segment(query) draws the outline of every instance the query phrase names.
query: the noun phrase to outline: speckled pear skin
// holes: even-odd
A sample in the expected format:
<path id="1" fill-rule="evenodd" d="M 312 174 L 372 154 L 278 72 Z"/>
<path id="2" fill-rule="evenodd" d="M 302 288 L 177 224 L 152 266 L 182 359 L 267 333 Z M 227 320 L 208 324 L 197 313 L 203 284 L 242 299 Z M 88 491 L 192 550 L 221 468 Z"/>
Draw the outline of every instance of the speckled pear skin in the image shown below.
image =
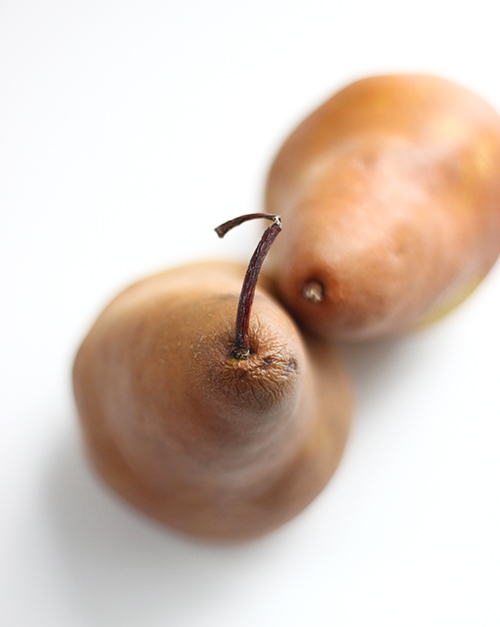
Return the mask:
<path id="1" fill-rule="evenodd" d="M 341 90 L 305 119 L 282 145 L 270 169 L 266 191 L 266 211 L 280 214 L 286 227 L 270 252 L 268 268 L 278 287 L 280 298 L 302 327 L 324 339 L 360 340 L 404 333 L 444 314 L 464 299 L 486 275 L 500 253 L 500 116 L 476 94 L 445 80 L 422 75 L 389 75 L 362 79 Z M 322 302 L 312 302 L 303 296 L 303 288 L 313 278 L 325 286 Z"/>
<path id="2" fill-rule="evenodd" d="M 243 266 L 216 261 L 176 268 L 145 279 L 126 289 L 105 309 L 81 345 L 74 364 L 74 392 L 88 454 L 103 480 L 125 499 L 150 516 L 188 534 L 220 540 L 243 540 L 257 537 L 279 527 L 306 507 L 323 489 L 336 469 L 346 442 L 352 408 L 352 392 L 349 380 L 332 349 L 314 340 L 303 340 L 292 320 L 267 290 L 258 286 L 250 322 L 250 344 L 254 354 L 249 359 L 238 361 L 231 357 L 235 328 L 236 308 L 245 270 Z M 273 286 L 263 278 L 258 283 Z"/>

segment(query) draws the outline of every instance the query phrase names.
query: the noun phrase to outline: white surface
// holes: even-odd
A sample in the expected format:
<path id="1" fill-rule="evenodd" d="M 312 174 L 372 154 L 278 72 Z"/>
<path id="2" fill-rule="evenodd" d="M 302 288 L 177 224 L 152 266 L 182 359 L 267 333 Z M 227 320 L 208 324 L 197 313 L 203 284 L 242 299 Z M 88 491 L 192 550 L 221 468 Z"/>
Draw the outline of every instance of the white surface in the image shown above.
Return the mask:
<path id="1" fill-rule="evenodd" d="M 277 533 L 245 546 L 221 547 L 186 540 L 155 525 L 111 497 L 91 475 L 81 453 L 70 386 L 70 369 L 75 349 L 97 313 L 113 293 L 137 277 L 172 264 L 208 256 L 249 258 L 258 228 L 248 224 L 220 243 L 212 230 L 222 220 L 260 208 L 264 175 L 274 151 L 291 127 L 315 105 L 346 82 L 367 74 L 394 71 L 420 71 L 443 75 L 473 88 L 500 109 L 498 4 L 487 0 L 471 3 L 425 0 L 413 5 L 389 0 L 348 2 L 255 0 L 248 3 L 218 0 L 28 2 L 5 0 L 0 5 L 0 347 L 0 625 L 7 627 L 217 627 L 498 626 L 500 622 L 500 425 L 499 374 L 500 266 L 465 304 L 440 324 L 402 341 L 344 349 L 358 387 L 358 410 L 345 459 L 330 486 L 305 513 Z"/>

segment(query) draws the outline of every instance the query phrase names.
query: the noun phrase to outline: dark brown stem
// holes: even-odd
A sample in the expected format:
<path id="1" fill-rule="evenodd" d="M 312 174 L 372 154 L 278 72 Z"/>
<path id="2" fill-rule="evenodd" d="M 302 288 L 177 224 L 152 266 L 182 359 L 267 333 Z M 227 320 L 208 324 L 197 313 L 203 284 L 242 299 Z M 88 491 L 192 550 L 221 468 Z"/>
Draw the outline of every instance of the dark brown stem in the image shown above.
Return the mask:
<path id="1" fill-rule="evenodd" d="M 276 215 L 261 213 L 253 213 L 244 215 L 224 223 L 215 229 L 219 237 L 223 237 L 231 229 L 247 221 L 260 218 L 271 220 L 273 224 L 269 226 L 263 234 L 259 243 L 255 250 L 247 268 L 240 295 L 237 312 L 235 343 L 232 355 L 235 359 L 240 360 L 248 359 L 252 353 L 248 338 L 250 315 L 255 293 L 258 277 L 265 258 L 272 244 L 281 230 L 281 218 Z"/>

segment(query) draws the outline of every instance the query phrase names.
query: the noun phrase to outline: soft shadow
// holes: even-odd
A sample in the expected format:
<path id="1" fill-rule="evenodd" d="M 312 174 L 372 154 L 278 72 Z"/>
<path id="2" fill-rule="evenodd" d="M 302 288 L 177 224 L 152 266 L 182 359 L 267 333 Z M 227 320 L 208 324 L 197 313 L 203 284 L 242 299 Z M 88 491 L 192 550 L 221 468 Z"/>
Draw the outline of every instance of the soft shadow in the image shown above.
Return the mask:
<path id="1" fill-rule="evenodd" d="M 428 364 L 433 352 L 434 335 L 433 331 L 423 331 L 394 339 L 377 340 L 348 344 L 339 344 L 337 348 L 342 356 L 349 370 L 354 382 L 358 408 L 357 414 L 362 418 L 364 414 L 363 408 L 373 407 L 396 391 Z"/>
<path id="2" fill-rule="evenodd" d="M 59 442 L 52 456 L 47 474 L 45 503 L 50 527 L 54 533 L 55 545 L 63 570 L 65 599 L 86 624 L 98 627 L 138 625 L 145 626 L 161 618 L 169 626 L 190 624 L 194 617 L 202 615 L 204 606 L 223 603 L 224 598 L 248 568 L 253 568 L 263 554 L 284 549 L 282 541 L 287 539 L 280 534 L 242 545 L 216 545 L 188 539 L 167 530 L 131 508 L 108 491 L 90 470 L 76 436 L 70 434 Z"/>

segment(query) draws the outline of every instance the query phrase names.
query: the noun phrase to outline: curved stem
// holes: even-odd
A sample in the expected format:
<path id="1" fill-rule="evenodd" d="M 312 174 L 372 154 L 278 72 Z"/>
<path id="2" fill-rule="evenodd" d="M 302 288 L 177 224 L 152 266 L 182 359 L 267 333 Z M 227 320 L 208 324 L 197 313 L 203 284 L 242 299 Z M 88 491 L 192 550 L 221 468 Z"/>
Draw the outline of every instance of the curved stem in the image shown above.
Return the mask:
<path id="1" fill-rule="evenodd" d="M 249 343 L 249 325 L 251 309 L 253 303 L 257 282 L 263 262 L 272 244 L 281 230 L 281 218 L 276 215 L 261 213 L 254 213 L 241 216 L 224 223 L 215 229 L 218 235 L 222 237 L 233 228 L 247 221 L 260 218 L 271 220 L 273 224 L 269 226 L 263 234 L 260 241 L 255 250 L 249 263 L 242 286 L 237 310 L 235 344 L 231 355 L 238 360 L 248 359 L 252 353 Z"/>

